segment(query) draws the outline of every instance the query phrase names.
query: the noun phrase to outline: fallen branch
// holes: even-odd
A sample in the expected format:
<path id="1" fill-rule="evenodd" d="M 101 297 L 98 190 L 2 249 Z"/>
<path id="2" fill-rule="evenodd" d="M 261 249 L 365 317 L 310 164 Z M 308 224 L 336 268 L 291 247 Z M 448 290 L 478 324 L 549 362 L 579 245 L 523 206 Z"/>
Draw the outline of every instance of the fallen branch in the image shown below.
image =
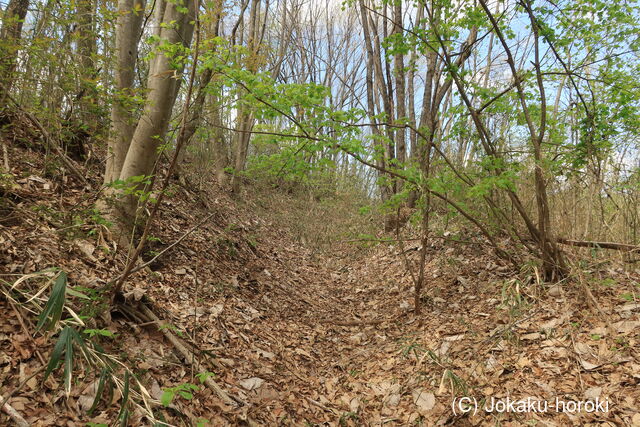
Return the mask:
<path id="1" fill-rule="evenodd" d="M 310 403 L 325 411 L 329 412 L 333 414 L 338 414 L 338 411 L 335 410 L 326 406 L 319 402 L 308 397 L 305 397 L 306 400 Z"/>
<path id="2" fill-rule="evenodd" d="M 167 339 L 178 351 L 183 357 L 185 363 L 193 366 L 198 372 L 205 372 L 201 365 L 195 358 L 193 354 L 171 331 L 166 328 L 160 328 L 160 330 Z M 220 397 L 227 405 L 235 407 L 239 406 L 243 406 L 247 403 L 236 397 L 230 395 L 225 391 L 214 381 L 209 376 L 205 376 L 204 384 Z M 154 321 L 159 324 L 162 323 L 152 310 L 148 308 L 145 304 L 141 304 L 140 307 L 142 312 L 150 321 Z"/>
<path id="3" fill-rule="evenodd" d="M 14 421 L 16 426 L 21 427 L 30 427 L 30 424 L 12 407 L 0 396 L 0 405 L 2 405 L 2 410 Z"/>
<path id="4" fill-rule="evenodd" d="M 8 402 L 13 396 L 23 388 L 26 383 L 34 377 L 45 369 L 46 365 L 45 363 L 37 369 L 29 376 L 25 378 L 13 389 L 4 395 L 0 395 L 0 402 L 5 401 L 3 402 Z"/>
<path id="5" fill-rule="evenodd" d="M 558 237 L 557 242 L 561 244 L 574 246 L 579 247 L 583 247 L 596 248 L 616 250 L 629 252 L 633 252 L 640 251 L 640 246 L 628 244 L 611 242 L 582 241 L 559 238 Z"/>
<path id="6" fill-rule="evenodd" d="M 344 321 L 324 320 L 320 320 L 319 323 L 324 324 L 329 324 L 337 326 L 357 326 L 376 325 L 380 324 L 384 322 L 384 320 L 373 320 L 351 321 Z"/>

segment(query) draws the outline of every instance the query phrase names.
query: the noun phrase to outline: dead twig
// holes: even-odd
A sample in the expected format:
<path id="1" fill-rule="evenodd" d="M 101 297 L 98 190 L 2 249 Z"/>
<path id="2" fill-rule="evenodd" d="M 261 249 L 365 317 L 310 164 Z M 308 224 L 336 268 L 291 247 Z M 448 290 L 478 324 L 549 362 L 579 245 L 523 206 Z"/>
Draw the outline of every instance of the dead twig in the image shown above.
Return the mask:
<path id="1" fill-rule="evenodd" d="M 192 353 L 171 331 L 166 328 L 160 328 L 160 330 L 167 339 L 183 357 L 185 363 L 192 365 L 198 372 L 202 372 L 206 371 L 195 358 Z M 204 384 L 220 397 L 227 405 L 235 407 L 239 406 L 244 406 L 246 403 L 237 397 L 230 395 L 224 390 L 214 381 L 208 376 L 204 376 Z M 152 320 L 160 323 L 160 320 L 151 309 L 144 304 L 141 304 L 140 308 L 142 312 L 150 321 Z"/>
<path id="2" fill-rule="evenodd" d="M 0 402 L 5 401 L 3 402 L 8 402 L 11 398 L 23 388 L 26 383 L 34 377 L 45 369 L 46 365 L 47 364 L 43 364 L 13 389 L 4 395 L 5 396 L 0 396 Z"/>
<path id="3" fill-rule="evenodd" d="M 572 240 L 560 238 L 558 238 L 557 242 L 565 245 L 569 245 L 579 247 L 599 248 L 604 249 L 616 250 L 628 252 L 640 252 L 640 246 L 628 244 L 612 242 L 583 241 Z"/>
<path id="4" fill-rule="evenodd" d="M 168 251 L 172 248 L 179 244 L 187 237 L 211 218 L 217 213 L 214 212 L 207 216 L 187 231 L 175 241 L 166 247 L 152 258 L 152 259 L 130 270 L 127 274 L 128 276 L 137 272 L 143 269 L 153 263 Z M 109 283 L 115 283 L 122 280 L 124 276 L 124 273 L 109 281 Z"/>
<path id="5" fill-rule="evenodd" d="M 324 405 L 323 404 L 308 397 L 305 397 L 306 400 L 310 403 L 317 407 L 333 414 L 337 414 L 339 413 L 335 410 Z"/>
<path id="6" fill-rule="evenodd" d="M 380 324 L 384 322 L 384 320 L 374 320 L 352 321 L 346 321 L 324 320 L 320 320 L 319 323 L 324 324 L 330 324 L 338 326 L 357 326 L 376 325 Z"/>
<path id="7" fill-rule="evenodd" d="M 5 398 L 0 397 L 0 405 L 2 405 L 2 410 L 14 421 L 16 426 L 21 427 L 30 427 L 30 424 L 12 407 L 3 399 Z"/>
<path id="8" fill-rule="evenodd" d="M 44 127 L 36 117 L 21 106 L 11 95 L 7 93 L 6 96 L 15 106 L 18 110 L 22 112 L 28 119 L 41 133 L 46 145 L 52 149 L 59 157 L 62 161 L 79 180 L 85 185 L 90 186 L 90 184 L 80 170 L 78 165 L 63 152 L 59 145 L 53 142 L 51 137 Z M 0 87 L 4 88 L 4 86 L 0 83 Z"/>

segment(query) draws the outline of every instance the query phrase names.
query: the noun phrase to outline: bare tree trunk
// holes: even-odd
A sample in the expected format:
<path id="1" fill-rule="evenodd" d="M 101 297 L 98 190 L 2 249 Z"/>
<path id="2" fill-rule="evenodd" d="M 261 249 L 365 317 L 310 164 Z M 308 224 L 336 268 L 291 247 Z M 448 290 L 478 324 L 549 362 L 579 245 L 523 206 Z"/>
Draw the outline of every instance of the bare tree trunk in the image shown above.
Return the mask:
<path id="1" fill-rule="evenodd" d="M 225 187 L 227 183 L 227 178 L 226 169 L 229 165 L 229 157 L 227 144 L 223 127 L 222 116 L 222 112 L 219 105 L 219 97 L 214 95 L 212 97 L 212 104 L 211 119 L 213 128 L 213 137 L 214 171 L 217 181 L 220 186 Z"/>
<path id="2" fill-rule="evenodd" d="M 374 74 L 380 97 L 382 100 L 384 112 L 386 115 L 386 122 L 388 123 L 393 120 L 394 116 L 393 99 L 393 90 L 390 75 L 389 64 L 385 62 L 386 67 L 384 70 L 381 63 L 383 56 L 381 49 L 381 44 L 379 33 L 375 22 L 368 12 L 370 33 L 373 38 L 372 43 L 374 54 L 374 66 L 375 72 Z M 395 154 L 394 139 L 395 133 L 392 127 L 386 126 L 386 134 L 389 142 L 385 145 L 387 162 L 391 163 L 395 158 Z M 391 197 L 395 191 L 395 186 L 390 184 L 387 191 L 388 195 L 387 199 Z M 386 28 L 386 14 L 384 17 L 383 28 Z M 383 37 L 387 36 L 383 32 Z"/>
<path id="3" fill-rule="evenodd" d="M 14 80 L 13 76 L 16 66 L 17 55 L 19 50 L 23 24 L 29 4 L 29 0 L 10 0 L 2 19 L 2 28 L 0 31 L 0 105 L 4 105 L 6 95 L 10 90 Z"/>
<path id="4" fill-rule="evenodd" d="M 394 55 L 395 92 L 396 96 L 396 121 L 406 120 L 406 108 L 405 81 L 404 56 L 400 51 Z M 396 129 L 396 155 L 400 164 L 404 164 L 407 155 L 406 144 L 406 128 L 402 126 Z M 394 4 L 394 20 L 393 35 L 401 35 L 403 31 L 402 14 L 402 0 L 397 0 Z"/>
<path id="5" fill-rule="evenodd" d="M 248 154 L 249 145 L 253 118 L 251 114 L 243 110 L 238 119 L 238 129 L 236 135 L 236 143 L 234 149 L 234 174 L 231 180 L 231 189 L 233 193 L 238 193 L 240 189 L 241 178 L 239 174 L 244 170 Z"/>
<path id="6" fill-rule="evenodd" d="M 239 175 L 245 168 L 248 152 L 250 140 L 254 122 L 253 114 L 242 107 L 239 108 L 237 122 L 237 132 L 235 136 L 234 153 L 234 174 L 231 179 L 231 191 L 234 193 L 239 193 L 241 180 Z M 252 72 L 256 72 L 259 64 L 258 49 L 264 28 L 260 31 L 260 0 L 252 0 L 251 4 L 249 20 L 249 38 L 247 44 L 250 53 L 246 65 L 248 70 Z"/>
<path id="7" fill-rule="evenodd" d="M 542 144 L 544 140 L 546 129 L 546 121 L 547 109 L 545 89 L 541 69 L 540 60 L 539 31 L 538 23 L 534 15 L 529 2 L 525 2 L 525 7 L 529 15 L 534 39 L 534 67 L 536 71 L 536 78 L 541 101 L 540 106 L 540 117 L 537 132 L 532 124 L 525 101 L 524 93 L 519 88 L 520 96 L 528 123 L 534 148 L 535 169 L 534 178 L 536 193 L 536 201 L 538 213 L 539 244 L 542 255 L 543 271 L 544 278 L 548 280 L 556 280 L 564 277 L 566 268 L 563 257 L 552 234 L 547 192 L 546 187 L 546 181 L 543 171 Z M 519 77 L 515 76 L 516 85 L 519 86 Z"/>
<path id="8" fill-rule="evenodd" d="M 135 124 L 131 119 L 131 113 L 128 107 L 128 99 L 132 94 L 138 46 L 144 14 L 144 0 L 120 0 L 118 4 L 118 16 L 116 28 L 116 40 L 117 62 L 115 73 L 115 85 L 116 93 L 111 111 L 111 125 L 108 143 L 108 154 L 104 179 L 104 183 L 108 184 L 118 179 L 135 129 Z"/>
<path id="9" fill-rule="evenodd" d="M 150 67 L 147 89 L 148 93 L 143 113 L 132 136 L 130 145 L 123 163 L 119 178 L 125 182 L 133 177 L 148 176 L 153 173 L 154 165 L 158 157 L 158 150 L 164 138 L 177 93 L 183 66 L 172 64 L 173 59 L 167 56 L 162 52 L 157 52 Z M 167 43 L 172 44 L 182 43 L 185 47 L 190 45 L 194 28 L 193 21 L 195 14 L 195 2 L 187 1 L 185 5 L 187 13 L 181 12 L 176 4 L 167 1 L 163 17 L 163 25 L 160 31 L 160 38 Z M 121 203 L 122 210 L 127 220 L 134 218 L 137 205 L 137 198 L 129 194 Z"/>
<path id="10" fill-rule="evenodd" d="M 388 178 L 382 170 L 386 169 L 386 164 L 389 157 L 388 149 L 379 137 L 381 132 L 377 124 L 375 124 L 376 99 L 375 90 L 377 88 L 380 95 L 383 100 L 385 113 L 391 109 L 387 89 L 384 82 L 380 57 L 379 45 L 377 35 L 374 40 L 372 33 L 372 23 L 366 6 L 364 0 L 359 0 L 360 12 L 363 30 L 364 43 L 367 54 L 367 95 L 368 115 L 373 124 L 372 129 L 373 136 L 379 136 L 375 140 L 376 163 L 382 168 L 378 170 L 379 180 L 379 186 L 382 200 L 386 201 L 392 196 L 392 189 L 388 182 L 386 182 Z M 389 229 L 390 225 L 388 219 L 385 219 L 385 228 Z"/>
<path id="11" fill-rule="evenodd" d="M 200 76 L 198 89 L 196 97 L 192 105 L 186 105 L 183 107 L 189 109 L 189 117 L 185 125 L 184 134 L 185 143 L 188 145 L 201 123 L 202 115 L 207 97 L 207 88 L 213 77 L 213 71 L 208 67 Z M 213 37 L 218 37 L 222 5 L 222 0 L 219 0 L 213 7 L 212 13 L 215 15 L 210 24 L 211 33 Z M 181 167 L 186 155 L 186 150 L 181 150 L 178 154 L 178 158 L 176 165 L 175 176 L 181 177 Z M 180 86 L 176 85 L 176 93 Z M 217 110 L 217 104 L 212 107 Z"/>
<path id="12" fill-rule="evenodd" d="M 80 77 L 80 91 L 78 95 L 79 100 L 80 112 L 79 116 L 83 124 L 89 128 L 89 133 L 93 133 L 96 127 L 96 117 L 94 113 L 95 108 L 94 97 L 94 86 L 92 82 L 96 77 L 96 72 L 94 58 L 96 51 L 96 36 L 93 28 L 95 7 L 93 0 L 79 0 L 76 7 L 78 19 L 78 32 L 77 51 L 79 56 L 80 68 L 79 79 Z"/>
<path id="13" fill-rule="evenodd" d="M 512 192 L 508 193 L 529 229 L 531 235 L 537 242 L 542 262 L 542 271 L 544 280 L 556 280 L 566 275 L 566 265 L 563 256 L 551 231 L 551 226 L 545 180 L 542 168 L 542 153 L 541 148 L 546 129 L 546 95 L 540 66 L 539 31 L 538 25 L 529 2 L 523 2 L 523 6 L 528 13 L 532 27 L 534 46 L 534 66 L 536 74 L 536 80 L 541 101 L 540 107 L 541 111 L 537 130 L 527 101 L 527 97 L 524 90 L 522 78 L 518 72 L 511 50 L 493 14 L 489 9 L 485 0 L 480 0 L 480 4 L 489 20 L 498 38 L 504 49 L 514 82 L 532 143 L 533 147 L 535 164 L 534 179 L 538 221 L 537 227 L 529 217 L 516 194 Z"/>

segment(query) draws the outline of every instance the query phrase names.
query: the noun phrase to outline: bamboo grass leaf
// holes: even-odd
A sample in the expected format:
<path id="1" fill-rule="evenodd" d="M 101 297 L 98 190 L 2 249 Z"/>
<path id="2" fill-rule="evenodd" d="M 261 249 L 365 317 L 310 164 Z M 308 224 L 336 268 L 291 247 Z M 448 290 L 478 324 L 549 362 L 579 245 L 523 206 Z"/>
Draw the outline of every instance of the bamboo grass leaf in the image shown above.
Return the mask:
<path id="1" fill-rule="evenodd" d="M 63 375 L 64 378 L 65 390 L 67 397 L 70 395 L 71 389 L 71 381 L 73 366 L 73 359 L 74 355 L 73 350 L 73 340 L 74 338 L 71 332 L 66 342 L 65 359 Z M 70 328 L 69 328 L 72 332 L 74 331 Z"/>
<path id="2" fill-rule="evenodd" d="M 127 407 L 128 400 L 129 396 L 129 385 L 130 375 L 128 369 L 125 373 L 124 384 L 124 389 L 122 395 L 122 404 L 120 412 L 117 418 L 121 420 L 121 426 L 126 427 L 129 413 Z"/>
<path id="3" fill-rule="evenodd" d="M 50 360 L 45 371 L 44 380 L 45 381 L 51 373 L 58 365 L 61 359 L 62 354 L 66 346 L 66 342 L 70 339 L 70 327 L 65 327 L 61 332 L 52 352 Z"/>
<path id="4" fill-rule="evenodd" d="M 92 405 L 88 411 L 88 414 L 91 415 L 96 408 L 99 403 L 105 387 L 105 384 L 108 379 L 109 370 L 107 368 L 103 368 L 101 373 L 98 385 L 94 399 Z"/>
<path id="5" fill-rule="evenodd" d="M 43 311 L 40 315 L 38 323 L 36 327 L 36 332 L 43 328 L 46 330 L 51 330 L 57 323 L 60 320 L 64 306 L 65 300 L 67 281 L 67 274 L 62 270 L 55 281 L 50 298 L 49 298 Z"/>

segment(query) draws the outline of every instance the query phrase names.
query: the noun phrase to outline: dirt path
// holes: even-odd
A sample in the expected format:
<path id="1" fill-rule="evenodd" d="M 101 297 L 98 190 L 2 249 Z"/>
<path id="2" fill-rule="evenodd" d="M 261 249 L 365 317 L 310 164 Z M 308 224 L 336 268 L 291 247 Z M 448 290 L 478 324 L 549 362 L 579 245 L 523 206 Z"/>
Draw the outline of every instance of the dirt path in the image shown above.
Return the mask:
<path id="1" fill-rule="evenodd" d="M 219 215 L 148 270 L 137 273 L 126 286 L 132 296 L 145 295 L 152 300 L 157 315 L 199 349 L 198 357 L 215 375 L 215 381 L 226 391 L 248 403 L 238 408 L 226 405 L 211 390 L 200 388 L 190 400 L 177 398 L 168 410 L 157 404 L 153 409 L 174 425 L 185 425 L 199 419 L 209 420 L 209 426 L 238 425 L 250 418 L 260 425 L 426 425 L 576 425 L 594 423 L 601 425 L 631 425 L 640 418 L 639 305 L 633 300 L 640 275 L 612 269 L 591 271 L 589 286 L 605 317 L 597 311 L 576 282 L 557 287 L 537 283 L 534 269 L 515 271 L 496 260 L 479 239 L 463 235 L 465 244 L 433 240 L 428 250 L 427 281 L 423 313 L 417 317 L 412 311 L 412 281 L 398 248 L 381 245 L 363 252 L 349 246 L 321 256 L 291 242 L 290 236 L 274 225 L 237 208 L 234 201 L 203 201 L 204 208 L 217 210 Z M 97 245 L 91 237 L 69 240 L 36 217 L 25 215 L 21 223 L 0 233 L 10 251 L 4 254 L 16 271 L 37 271 L 54 265 L 68 272 L 71 285 L 98 289 L 122 266 L 99 250 L 93 260 L 77 248 Z M 114 317 L 111 322 L 99 321 L 119 337 L 102 342 L 136 372 L 157 401 L 168 388 L 198 382 L 192 370 L 175 352 L 154 323 L 141 326 L 127 317 Z M 87 420 L 87 407 L 96 373 L 76 377 L 68 400 L 52 375 L 43 386 L 35 382 L 10 399 L 15 408 L 43 425 L 86 425 L 87 421 L 106 424 L 117 418 L 120 400 L 101 403 L 102 411 Z M 606 400 L 611 404 L 607 413 L 501 413 L 453 414 L 452 399 L 465 396 L 475 399 L 506 398 L 549 400 L 558 397 L 567 401 Z M 34 355 L 40 350 L 46 360 L 53 346 L 52 337 L 38 337 L 38 346 L 15 317 L 7 317 L 2 325 L 0 359 L 8 373 L 4 387 L 14 387 L 22 374 L 34 372 L 43 365 Z M 196 200 L 175 200 L 156 229 L 163 245 L 174 242 L 206 213 L 191 209 Z M 144 425 L 143 412 L 133 412 L 130 425 Z M 417 264 L 417 246 L 405 247 L 411 263 Z M 53 210 L 57 202 L 47 199 Z"/>
<path id="2" fill-rule="evenodd" d="M 361 259 L 338 260 L 334 257 L 312 261 L 308 255 L 300 252 L 278 271 L 258 273 L 253 291 L 225 306 L 226 319 L 242 317 L 231 312 L 249 313 L 246 323 L 234 325 L 238 337 L 230 337 L 223 352 L 237 363 L 224 378 L 225 384 L 252 404 L 248 411 L 264 424 L 389 425 L 521 425 L 527 422 L 543 422 L 549 425 L 566 425 L 595 421 L 615 425 L 634 411 L 639 391 L 626 379 L 638 374 L 638 366 L 628 352 L 607 352 L 601 344 L 587 340 L 590 330 L 603 322 L 580 309 L 580 295 L 569 294 L 541 297 L 537 305 L 520 302 L 533 297 L 534 287 L 520 290 L 508 277 L 509 272 L 496 264 L 480 249 L 474 254 L 452 251 L 439 258 L 440 248 L 434 246 L 429 267 L 432 299 L 426 301 L 424 313 L 417 318 L 410 309 L 411 281 L 395 250 L 382 249 Z M 611 409 L 605 413 L 561 413 L 549 410 L 545 413 L 482 413 L 470 416 L 452 413 L 452 399 L 463 396 L 480 399 L 512 397 L 546 399 L 555 395 L 574 402 L 597 398 L 611 401 Z M 616 328 L 628 337 L 637 323 L 637 316 L 626 317 L 612 307 L 618 321 Z M 581 330 L 566 330 L 577 317 L 585 323 Z M 501 289 L 496 283 L 513 283 Z"/>

